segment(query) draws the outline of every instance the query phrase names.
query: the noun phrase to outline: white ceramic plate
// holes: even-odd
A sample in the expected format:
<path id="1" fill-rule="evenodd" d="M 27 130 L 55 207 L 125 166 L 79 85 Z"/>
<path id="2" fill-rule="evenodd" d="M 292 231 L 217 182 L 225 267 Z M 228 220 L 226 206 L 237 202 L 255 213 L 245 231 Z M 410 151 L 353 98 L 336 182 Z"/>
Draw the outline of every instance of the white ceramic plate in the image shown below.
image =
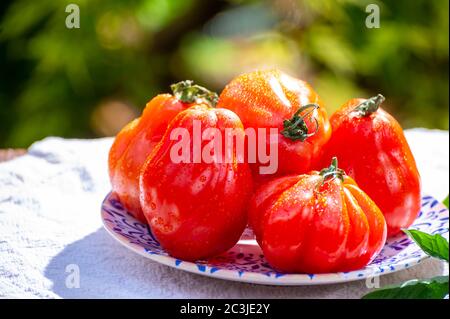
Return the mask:
<path id="1" fill-rule="evenodd" d="M 356 271 L 319 274 L 287 274 L 279 273 L 272 269 L 265 259 L 260 248 L 257 244 L 250 229 L 246 230 L 238 243 L 226 253 L 212 259 L 195 263 L 179 260 L 168 255 L 163 249 L 150 231 L 147 225 L 138 221 L 125 210 L 114 195 L 108 194 L 102 204 L 101 215 L 104 226 L 110 235 L 126 247 L 139 254 L 155 261 L 175 268 L 202 275 L 228 280 L 260 284 L 275 285 L 304 285 L 327 284 L 352 281 L 393 272 L 415 266 L 428 256 L 412 241 L 404 234 L 388 239 L 387 243 L 375 260 L 366 267 Z M 449 229 L 449 213 L 446 207 L 430 196 L 423 196 L 422 201 L 422 208 L 420 214 L 411 228 L 434 234 L 441 234 L 448 239 Z"/>

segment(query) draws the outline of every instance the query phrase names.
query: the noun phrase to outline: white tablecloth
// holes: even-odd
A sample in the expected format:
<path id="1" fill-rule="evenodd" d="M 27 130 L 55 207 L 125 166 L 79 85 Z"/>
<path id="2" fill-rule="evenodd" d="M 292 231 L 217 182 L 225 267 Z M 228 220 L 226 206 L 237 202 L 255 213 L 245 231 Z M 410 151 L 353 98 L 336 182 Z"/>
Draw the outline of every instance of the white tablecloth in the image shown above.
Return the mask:
<path id="1" fill-rule="evenodd" d="M 28 155 L 0 164 L 0 297 L 27 298 L 205 298 L 358 298 L 368 291 L 364 280 L 350 283 L 307 287 L 286 287 L 264 286 L 224 281 L 188 273 L 159 264 L 131 252 L 112 239 L 101 226 L 100 215 L 100 203 L 110 188 L 107 173 L 107 155 L 112 139 L 72 140 L 49 137 L 30 146 Z M 424 191 L 442 201 L 449 191 L 449 136 L 447 131 L 416 129 L 406 132 L 422 175 Z M 381 286 L 415 278 L 425 278 L 449 273 L 445 263 L 429 259 L 416 267 L 380 277 Z M 80 280 L 78 289 L 75 277 L 78 270 Z"/>

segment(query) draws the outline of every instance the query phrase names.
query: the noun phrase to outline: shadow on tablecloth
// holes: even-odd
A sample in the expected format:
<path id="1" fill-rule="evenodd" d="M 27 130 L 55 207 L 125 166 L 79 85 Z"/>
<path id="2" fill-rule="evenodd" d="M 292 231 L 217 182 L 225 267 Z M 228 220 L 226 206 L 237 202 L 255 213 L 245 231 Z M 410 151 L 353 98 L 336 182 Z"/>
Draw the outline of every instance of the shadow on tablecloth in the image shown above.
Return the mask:
<path id="1" fill-rule="evenodd" d="M 163 265 L 157 263 L 131 252 L 111 238 L 102 227 L 98 230 L 83 238 L 70 244 L 50 261 L 45 270 L 45 275 L 53 284 L 53 292 L 63 298 L 359 298 L 368 291 L 364 280 L 342 284 L 291 287 L 267 286 L 226 281 L 189 273 Z M 398 283 L 415 278 L 429 278 L 437 275 L 441 275 L 444 271 L 444 264 L 436 260 L 429 259 L 424 261 L 415 267 L 392 274 L 382 276 L 380 280 L 381 286 Z M 70 284 L 77 283 L 67 276 L 72 276 L 78 267 L 80 276 L 79 288 L 67 288 L 66 279 Z"/>

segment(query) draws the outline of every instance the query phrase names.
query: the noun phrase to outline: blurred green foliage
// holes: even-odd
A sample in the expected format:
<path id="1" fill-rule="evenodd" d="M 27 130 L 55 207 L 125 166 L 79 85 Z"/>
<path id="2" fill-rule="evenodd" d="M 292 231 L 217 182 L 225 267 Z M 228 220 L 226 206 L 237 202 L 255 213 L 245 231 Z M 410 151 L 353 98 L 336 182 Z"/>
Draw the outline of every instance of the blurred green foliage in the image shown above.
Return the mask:
<path id="1" fill-rule="evenodd" d="M 387 98 L 385 107 L 395 115 L 405 127 L 419 126 L 448 129 L 448 75 L 449 25 L 447 0 L 386 1 L 328 0 L 220 1 L 202 0 L 89 0 L 65 1 L 43 0 L 2 1 L 0 11 L 0 147 L 23 147 L 47 135 L 71 137 L 90 137 L 115 134 L 122 125 L 139 114 L 146 101 L 160 92 L 166 92 L 170 83 L 189 78 L 218 91 L 234 76 L 251 69 L 276 67 L 310 82 L 323 98 L 330 113 L 349 98 L 383 93 Z M 81 26 L 78 30 L 65 28 L 66 7 L 70 2 L 80 6 Z M 379 5 L 381 12 L 380 29 L 366 28 L 366 6 L 371 3 Z"/>

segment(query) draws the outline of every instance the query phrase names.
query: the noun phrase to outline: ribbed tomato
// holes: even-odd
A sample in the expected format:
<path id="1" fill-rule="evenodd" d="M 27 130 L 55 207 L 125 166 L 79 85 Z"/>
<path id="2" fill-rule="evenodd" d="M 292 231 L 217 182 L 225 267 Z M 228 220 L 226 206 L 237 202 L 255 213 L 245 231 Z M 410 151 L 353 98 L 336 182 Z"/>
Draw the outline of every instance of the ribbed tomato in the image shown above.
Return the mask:
<path id="1" fill-rule="evenodd" d="M 331 134 L 331 128 L 322 102 L 318 95 L 308 83 L 292 77 L 277 70 L 269 70 L 265 71 L 257 71 L 244 74 L 237 77 L 228 84 L 220 95 L 218 106 L 232 110 L 239 116 L 246 129 L 251 128 L 256 131 L 263 128 L 267 129 L 265 144 L 268 153 L 270 146 L 277 145 L 278 153 L 278 168 L 275 175 L 294 173 L 304 173 L 310 170 L 312 165 L 319 157 L 321 148 L 328 140 Z M 268 165 L 258 158 L 255 165 L 251 165 L 254 172 L 260 174 L 259 168 Z M 270 128 L 274 128 L 279 131 L 275 139 L 270 139 Z"/>
<path id="2" fill-rule="evenodd" d="M 383 215 L 376 205 L 357 185 L 354 180 L 337 167 L 337 160 L 333 159 L 331 166 L 319 172 L 315 171 L 302 175 L 291 175 L 275 179 L 263 185 L 259 188 L 251 201 L 249 212 L 249 221 L 252 228 L 268 262 L 276 269 L 282 272 L 307 273 L 321 273 L 356 270 L 363 267 L 372 261 L 384 245 L 386 237 L 386 225 Z"/>
<path id="3" fill-rule="evenodd" d="M 178 113 L 194 105 L 198 102 L 214 104 L 217 102 L 217 95 L 199 86 L 193 84 L 192 81 L 184 81 L 171 86 L 174 95 L 166 94 L 162 94 L 155 97 L 147 104 L 140 118 L 136 119 L 123 128 L 116 137 L 109 153 L 109 174 L 113 192 L 117 194 L 123 206 L 138 219 L 143 222 L 145 221 L 140 204 L 139 197 L 139 174 L 143 164 L 155 146 L 161 139 L 166 130 L 169 123 Z"/>
<path id="4" fill-rule="evenodd" d="M 239 239 L 247 223 L 246 207 L 252 190 L 252 179 L 250 169 L 244 158 L 244 151 L 237 147 L 245 138 L 243 126 L 237 115 L 229 110 L 209 107 L 205 105 L 198 105 L 179 113 L 170 124 L 164 136 L 144 165 L 140 176 L 141 206 L 152 232 L 165 250 L 174 257 L 186 260 L 196 260 L 211 257 L 221 253 L 232 247 Z M 228 130 L 232 130 L 236 140 L 235 144 L 226 144 Z M 203 136 L 200 142 L 195 137 Z M 214 156 L 205 158 L 205 154 Z"/>
<path id="5" fill-rule="evenodd" d="M 330 119 L 333 130 L 332 137 L 325 147 L 324 153 L 320 162 L 322 166 L 333 157 L 337 156 L 342 167 L 374 201 L 383 213 L 386 219 L 388 230 L 388 236 L 394 235 L 400 232 L 402 228 L 408 228 L 413 222 L 420 211 L 421 197 L 421 186 L 419 173 L 413 156 L 400 124 L 389 114 L 379 106 L 385 100 L 381 94 L 369 99 L 353 99 L 344 104 Z"/>

